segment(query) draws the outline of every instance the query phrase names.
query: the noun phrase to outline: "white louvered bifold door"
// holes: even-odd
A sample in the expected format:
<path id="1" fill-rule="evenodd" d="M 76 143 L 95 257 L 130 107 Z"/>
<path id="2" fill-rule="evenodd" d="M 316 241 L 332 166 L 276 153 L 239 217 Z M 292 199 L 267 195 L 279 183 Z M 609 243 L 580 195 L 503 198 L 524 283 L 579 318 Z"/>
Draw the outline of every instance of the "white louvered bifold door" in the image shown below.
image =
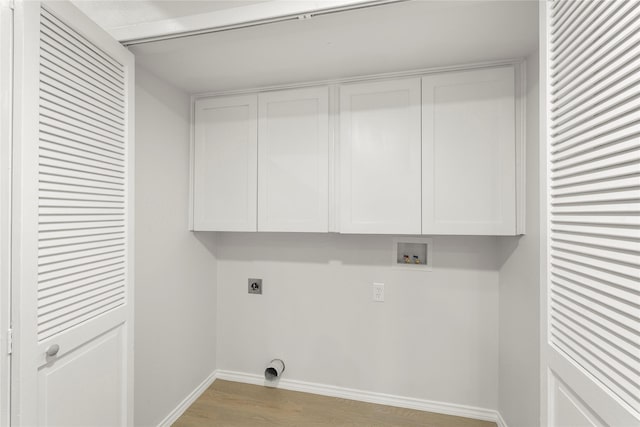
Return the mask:
<path id="1" fill-rule="evenodd" d="M 123 66 L 90 45 L 49 12 L 43 9 L 41 29 L 39 175 L 38 340 L 45 339 L 125 303 L 125 261 L 127 237 L 125 233 L 125 150 L 124 73 Z"/>
<path id="2" fill-rule="evenodd" d="M 640 425 L 640 1 L 572 1 L 562 0 L 548 3 L 546 12 L 547 62 L 547 214 L 548 222 L 547 307 L 548 401 L 547 416 L 549 425 L 601 425 L 624 426 Z"/>
<path id="3" fill-rule="evenodd" d="M 131 425 L 132 253 L 132 108 L 130 95 L 133 69 L 132 55 L 98 28 L 73 6 L 65 2 L 26 3 L 19 4 L 18 13 L 25 25 L 23 54 L 28 64 L 22 77 L 24 104 L 28 108 L 23 121 L 26 127 L 30 116 L 35 132 L 24 131 L 21 172 L 23 208 L 22 253 L 20 317 L 20 360 L 33 360 L 20 366 L 16 420 L 20 425 Z"/>

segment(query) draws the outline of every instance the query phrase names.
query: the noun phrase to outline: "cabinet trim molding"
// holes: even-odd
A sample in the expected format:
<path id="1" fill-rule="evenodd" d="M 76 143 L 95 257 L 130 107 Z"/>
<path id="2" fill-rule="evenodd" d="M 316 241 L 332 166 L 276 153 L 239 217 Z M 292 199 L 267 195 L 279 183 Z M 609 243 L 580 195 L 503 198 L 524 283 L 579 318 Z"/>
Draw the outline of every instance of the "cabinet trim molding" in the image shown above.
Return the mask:
<path id="1" fill-rule="evenodd" d="M 263 92 L 302 88 L 315 86 L 332 85 L 339 85 L 349 83 L 353 83 L 382 80 L 398 79 L 412 77 L 422 77 L 426 75 L 443 73 L 455 71 L 461 71 L 485 68 L 493 68 L 503 66 L 517 66 L 525 63 L 525 58 L 511 58 L 502 60 L 459 64 L 450 66 L 436 67 L 418 69 L 395 72 L 374 74 L 345 78 L 321 80 L 297 83 L 240 89 L 225 91 L 202 92 L 197 94 L 192 95 L 192 104 L 196 99 L 225 96 L 248 94 L 254 94 Z"/>

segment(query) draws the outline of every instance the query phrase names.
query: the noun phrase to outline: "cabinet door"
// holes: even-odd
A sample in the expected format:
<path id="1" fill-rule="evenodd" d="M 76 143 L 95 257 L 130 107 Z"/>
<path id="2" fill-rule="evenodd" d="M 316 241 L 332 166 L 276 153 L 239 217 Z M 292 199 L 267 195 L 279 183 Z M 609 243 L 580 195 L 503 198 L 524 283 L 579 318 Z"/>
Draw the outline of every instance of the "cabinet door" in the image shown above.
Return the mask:
<path id="1" fill-rule="evenodd" d="M 328 87 L 306 89 L 272 92 L 259 95 L 258 156 L 258 231 L 269 231 L 328 232 Z"/>
<path id="2" fill-rule="evenodd" d="M 514 67 L 501 67 L 432 75 L 424 77 L 422 82 L 423 116 L 423 191 L 422 220 L 423 234 L 459 234 L 514 235 L 516 230 L 515 123 Z"/>
<path id="3" fill-rule="evenodd" d="M 341 233 L 417 234 L 421 233 L 421 164 L 420 81 L 418 78 L 345 85 L 340 88 L 340 189 Z"/>
<path id="4" fill-rule="evenodd" d="M 257 179 L 257 97 L 253 95 L 196 100 L 195 105 L 194 199 L 194 230 L 235 231 L 256 231 Z"/>

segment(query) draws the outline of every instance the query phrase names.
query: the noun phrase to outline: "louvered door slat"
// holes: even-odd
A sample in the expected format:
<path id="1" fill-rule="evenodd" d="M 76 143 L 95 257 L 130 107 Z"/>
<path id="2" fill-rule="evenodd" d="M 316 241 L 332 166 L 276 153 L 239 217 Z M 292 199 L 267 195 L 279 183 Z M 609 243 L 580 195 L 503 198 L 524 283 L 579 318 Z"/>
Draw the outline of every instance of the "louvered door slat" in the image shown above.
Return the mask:
<path id="1" fill-rule="evenodd" d="M 64 310 L 65 311 L 72 310 L 92 303 L 123 294 L 123 285 L 122 280 L 114 283 L 104 283 L 98 288 L 77 290 L 71 296 L 55 301 L 51 299 L 44 299 L 39 301 L 38 310 L 39 317 L 42 323 L 47 323 L 51 319 L 55 318 L 57 314 Z"/>
<path id="2" fill-rule="evenodd" d="M 89 167 L 79 164 L 73 164 L 42 155 L 40 161 L 40 168 L 42 175 L 46 175 L 48 179 L 53 181 L 58 174 L 63 174 L 63 177 L 69 177 L 87 181 L 100 183 L 108 185 L 123 186 L 123 179 L 121 175 L 108 171 L 95 172 Z"/>
<path id="3" fill-rule="evenodd" d="M 51 34 L 57 34 L 63 37 L 77 49 L 89 57 L 111 75 L 116 76 L 120 79 L 124 79 L 124 69 L 120 63 L 109 55 L 98 48 L 90 41 L 63 22 L 57 17 L 45 9 L 42 9 L 41 18 L 41 26 L 47 29 L 44 33 Z"/>
<path id="4" fill-rule="evenodd" d="M 640 141 L 634 138 L 630 138 L 605 145 L 595 145 L 583 144 L 580 150 L 570 150 L 557 154 L 555 159 L 551 164 L 551 172 L 556 176 L 563 173 L 566 169 L 574 167 L 589 167 L 589 163 L 628 152 L 640 150 Z M 636 158 L 634 153 L 631 161 Z"/>
<path id="5" fill-rule="evenodd" d="M 632 367 L 636 361 L 634 354 L 638 349 L 627 341 L 596 323 L 586 322 L 584 318 L 577 316 L 567 316 L 561 308 L 559 311 L 557 306 L 553 306 L 553 315 L 570 326 L 580 331 L 581 334 L 588 335 L 590 330 L 598 335 L 606 345 L 606 349 L 610 354 L 618 352 L 621 354 L 627 368 Z"/>
<path id="6" fill-rule="evenodd" d="M 576 19 L 569 19 L 568 25 L 562 26 L 562 30 L 556 32 L 553 36 L 554 43 L 557 45 L 570 45 L 576 42 L 582 32 L 589 24 L 594 16 L 597 16 L 598 12 L 602 12 L 603 8 L 597 8 L 600 6 L 599 2 L 581 2 L 576 7 L 574 16 L 579 17 Z M 565 49 L 558 49 L 553 52 L 553 57 L 557 58 Z"/>
<path id="7" fill-rule="evenodd" d="M 83 74 L 77 70 L 65 68 L 63 63 L 61 63 L 57 57 L 47 52 L 41 52 L 41 69 L 43 74 L 67 83 L 73 83 L 73 87 L 78 87 L 89 94 L 93 98 L 98 99 L 100 103 L 118 112 L 123 111 L 123 106 L 118 100 L 116 96 L 104 90 L 93 82 L 89 76 Z"/>
<path id="8" fill-rule="evenodd" d="M 111 262 L 106 262 L 100 265 L 91 266 L 83 270 L 78 270 L 71 273 L 44 278 L 39 282 L 40 287 L 39 291 L 44 293 L 48 290 L 54 289 L 58 290 L 64 287 L 75 287 L 89 280 L 95 281 L 104 279 L 112 276 L 121 273 L 124 264 L 124 260 L 118 260 Z"/>
<path id="9" fill-rule="evenodd" d="M 634 109 L 612 119 L 604 122 L 593 121 L 592 127 L 587 128 L 583 131 L 572 134 L 560 136 L 554 141 L 554 148 L 561 150 L 567 148 L 580 145 L 597 138 L 608 135 L 620 129 L 625 129 L 638 123 L 638 108 Z"/>
<path id="10" fill-rule="evenodd" d="M 119 80 L 111 75 L 78 51 L 74 49 L 68 38 L 61 36 L 53 31 L 43 32 L 41 40 L 48 46 L 43 46 L 43 50 L 53 53 L 58 57 L 63 58 L 63 62 L 67 63 L 70 67 L 76 67 L 85 73 L 93 77 L 94 82 L 103 86 L 118 97 L 121 97 L 124 91 L 123 81 Z M 51 31 L 54 27 L 45 22 L 44 25 Z"/>
<path id="11" fill-rule="evenodd" d="M 120 182 L 110 182 L 99 179 L 85 177 L 73 176 L 69 171 L 63 170 L 50 170 L 49 173 L 41 170 L 40 183 L 51 185 L 63 185 L 77 188 L 82 191 L 87 190 L 101 190 L 124 191 L 124 189 Z"/>
<path id="12" fill-rule="evenodd" d="M 123 197 L 118 195 L 96 194 L 82 194 L 72 193 L 56 190 L 42 190 L 40 197 L 40 201 L 63 201 L 71 205 L 77 205 L 79 204 L 91 206 L 97 206 L 93 204 L 97 204 L 99 206 L 110 206 L 107 204 L 120 204 L 124 203 Z"/>
<path id="13" fill-rule="evenodd" d="M 593 182 L 578 183 L 574 185 L 559 187 L 554 187 L 550 193 L 554 196 L 562 196 L 590 192 L 616 191 L 620 189 L 632 189 L 640 186 L 640 177 L 634 176 L 629 177 L 624 175 L 621 177 L 609 177 Z"/>
<path id="14" fill-rule="evenodd" d="M 640 268 L 623 264 L 612 259 L 606 259 L 600 258 L 586 251 L 582 253 L 556 249 L 551 252 L 553 257 L 578 265 L 590 265 L 599 269 L 606 271 L 628 276 L 629 278 L 640 277 Z"/>
<path id="15" fill-rule="evenodd" d="M 92 109 L 94 113 L 102 115 L 106 118 L 117 123 L 121 123 L 122 117 L 119 110 L 115 108 L 109 103 L 95 96 L 87 91 L 79 84 L 74 81 L 59 75 L 52 71 L 45 69 L 41 75 L 41 90 L 45 93 L 49 95 L 57 96 L 77 105 L 85 105 Z"/>
<path id="16" fill-rule="evenodd" d="M 38 259 L 37 332 L 39 341 L 46 339 L 123 305 L 126 301 L 126 265 L 128 241 L 125 234 L 127 199 L 126 189 L 127 169 L 125 162 L 125 83 L 123 66 L 45 10 L 42 14 L 40 53 L 40 91 L 39 114 L 40 127 L 39 158 Z"/>
<path id="17" fill-rule="evenodd" d="M 94 289 L 98 289 L 104 286 L 109 286 L 114 283 L 121 283 L 124 279 L 124 275 L 117 270 L 110 273 L 109 272 L 93 277 L 87 277 L 81 280 L 76 280 L 71 283 L 61 284 L 59 286 L 51 287 L 42 290 L 39 295 L 39 304 L 48 304 L 48 302 L 56 302 L 74 295 L 77 293 L 82 293 L 86 291 L 90 291 Z"/>
<path id="18" fill-rule="evenodd" d="M 574 156 L 583 155 L 588 155 L 595 150 L 606 149 L 614 144 L 625 143 L 632 141 L 631 144 L 636 144 L 637 141 L 636 136 L 640 130 L 640 122 L 631 126 L 616 130 L 607 134 L 600 135 L 590 140 L 582 141 L 580 144 L 569 147 L 552 147 L 551 151 L 554 156 L 550 163 L 554 164 L 565 161 L 570 162 Z"/>
<path id="19" fill-rule="evenodd" d="M 62 197 L 71 198 L 79 198 L 87 200 L 124 200 L 123 192 L 111 189 L 101 188 L 84 188 L 74 185 L 70 185 L 63 183 L 56 183 L 48 181 L 41 181 L 41 197 L 48 197 L 57 195 Z"/>
<path id="20" fill-rule="evenodd" d="M 627 166 L 634 165 L 640 161 L 640 141 L 628 141 L 630 144 L 615 144 L 615 146 L 609 146 L 602 150 L 594 149 L 589 153 L 577 155 L 575 161 L 560 161 L 553 164 L 551 169 L 553 179 L 558 180 L 569 179 L 574 176 L 578 176 L 587 173 L 608 173 L 606 169 L 613 167 L 618 167 L 623 168 Z M 619 172 L 613 172 L 619 175 Z"/>
<path id="21" fill-rule="evenodd" d="M 596 257 L 622 263 L 630 264 L 632 265 L 640 254 L 633 252 L 629 253 L 613 251 L 608 247 L 600 247 L 590 244 L 582 244 L 577 242 L 563 241 L 561 239 L 557 239 L 552 244 L 552 248 L 553 248 L 559 251 L 568 251 L 585 253 L 590 256 Z"/>
<path id="22" fill-rule="evenodd" d="M 556 310 L 561 313 L 569 313 L 566 309 L 560 307 L 560 303 L 564 304 L 568 307 L 580 308 L 598 323 L 605 325 L 628 325 L 628 318 L 623 316 L 617 315 L 614 311 L 609 310 L 605 307 L 599 307 L 597 311 L 589 307 L 592 305 L 590 300 L 583 298 L 576 299 L 574 294 L 560 288 L 559 292 L 553 296 L 552 301 L 558 303 L 557 307 L 552 306 L 552 309 Z M 621 333 L 620 337 L 629 341 L 636 345 L 633 341 L 633 336 L 629 331 Z M 601 339 L 594 333 L 591 339 L 598 343 Z"/>
<path id="23" fill-rule="evenodd" d="M 565 108 L 557 110 L 553 115 L 554 121 L 554 129 L 567 125 L 567 121 L 579 121 L 584 119 L 591 111 L 602 111 L 624 101 L 617 96 L 621 93 L 625 93 L 626 97 L 630 99 L 637 95 L 638 85 L 640 81 L 640 76 L 634 73 L 630 73 L 607 86 L 603 87 L 592 86 L 588 88 L 580 95 L 578 103 L 571 103 L 571 108 Z"/>
<path id="24" fill-rule="evenodd" d="M 582 2 L 568 2 L 569 6 L 567 7 L 556 16 L 555 15 L 553 19 L 556 24 L 553 29 L 551 33 L 552 39 L 557 40 L 561 36 L 568 30 L 568 26 L 562 25 L 568 22 L 572 22 L 571 18 L 575 16 L 576 11 L 578 10 L 580 6 L 583 6 Z"/>
<path id="25" fill-rule="evenodd" d="M 68 101 L 64 99 L 60 99 L 56 96 L 43 92 L 41 98 L 41 105 L 51 110 L 55 110 L 61 107 L 64 108 L 72 114 L 74 118 L 83 121 L 87 121 L 101 130 L 106 132 L 115 134 L 120 137 L 124 134 L 124 130 L 123 126 L 112 121 L 100 114 L 79 106 L 75 103 Z"/>
<path id="26" fill-rule="evenodd" d="M 578 272 L 563 268 L 561 265 L 553 266 L 553 272 L 558 281 L 566 284 L 570 283 L 569 287 L 575 289 L 576 286 L 582 287 L 590 292 L 599 294 L 613 301 L 614 300 L 613 304 L 623 308 L 620 309 L 631 315 L 637 315 L 640 305 L 632 302 L 640 296 L 638 291 L 618 286 L 617 284 L 604 280 L 599 277 L 590 276 L 582 271 Z"/>
<path id="27" fill-rule="evenodd" d="M 105 241 L 97 244 L 93 242 L 72 245 L 72 247 L 58 246 L 40 249 L 40 257 L 42 262 L 49 262 L 49 260 L 56 260 L 65 259 L 63 257 L 69 257 L 66 259 L 79 255 L 79 256 L 94 254 L 104 250 L 123 249 L 122 243 L 125 243 L 121 240 L 117 239 L 115 240 Z"/>
<path id="28" fill-rule="evenodd" d="M 123 88 L 115 86 L 110 80 L 104 79 L 100 72 L 96 70 L 94 66 L 87 66 L 88 63 L 76 54 L 72 53 L 63 43 L 56 39 L 43 34 L 41 38 L 41 58 L 51 63 L 61 63 L 64 68 L 73 69 L 76 77 L 81 79 L 85 82 L 91 82 L 90 85 L 102 95 L 116 100 L 121 98 Z"/>
<path id="29" fill-rule="evenodd" d="M 598 105 L 598 107 L 588 111 L 583 116 L 565 123 L 561 126 L 556 127 L 551 134 L 559 140 L 564 139 L 568 139 L 587 132 L 587 131 L 601 126 L 618 118 L 628 114 L 635 114 L 640 108 L 640 99 L 638 96 L 640 93 L 640 89 L 634 88 L 637 90 L 631 90 L 628 98 L 621 100 L 616 99 L 612 100 L 610 104 L 604 102 Z"/>
<path id="30" fill-rule="evenodd" d="M 640 306 L 631 302 L 620 299 L 620 296 L 627 297 L 634 295 L 630 292 L 615 292 L 616 289 L 601 282 L 593 281 L 589 283 L 582 278 L 576 275 L 566 274 L 559 270 L 554 270 L 554 274 L 556 274 L 555 281 L 559 286 L 568 291 L 583 296 L 588 299 L 595 300 L 600 304 L 616 312 L 621 315 L 631 318 L 637 317 L 640 313 Z"/>
<path id="31" fill-rule="evenodd" d="M 552 2 L 551 7 L 553 12 L 551 15 L 552 19 L 555 20 L 559 19 L 562 13 L 567 10 L 568 6 L 572 3 L 570 2 Z"/>
<path id="32" fill-rule="evenodd" d="M 589 244 L 597 247 L 608 248 L 612 250 L 620 250 L 624 251 L 637 252 L 637 244 L 631 240 L 625 240 L 613 238 L 607 236 L 589 235 L 583 235 L 571 233 L 566 233 L 556 230 L 556 235 L 553 239 L 557 241 L 571 242 L 581 244 Z M 640 210 L 640 205 L 638 207 Z"/>
<path id="33" fill-rule="evenodd" d="M 593 71 L 589 76 L 592 77 L 588 81 L 583 79 L 580 81 L 581 85 L 577 88 L 572 85 L 573 91 L 556 95 L 553 100 L 553 107 L 551 107 L 552 117 L 555 118 L 573 111 L 593 96 L 597 95 L 628 77 L 633 76 L 638 69 L 637 63 L 629 62 L 632 58 L 627 57 L 623 59 L 619 59 L 611 66 L 606 66 L 602 69 Z"/>
<path id="34" fill-rule="evenodd" d="M 585 2 L 588 9 L 583 12 L 583 19 L 574 21 L 570 26 L 570 30 L 567 33 L 566 39 L 557 38 L 555 42 L 556 46 L 562 43 L 563 47 L 557 49 L 553 52 L 552 57 L 557 64 L 566 56 L 571 53 L 570 47 L 572 48 L 582 43 L 586 37 L 598 28 L 603 17 L 610 16 L 615 10 L 613 2 L 599 1 Z"/>
<path id="35" fill-rule="evenodd" d="M 633 337 L 625 326 L 618 322 L 601 315 L 594 317 L 593 312 L 576 302 L 565 298 L 562 295 L 554 294 L 551 301 L 551 308 L 556 316 L 570 317 L 576 321 L 588 324 L 594 331 L 603 330 L 616 337 L 616 339 L 625 349 L 629 349 L 632 355 L 638 351 L 638 345 L 633 341 Z"/>
<path id="36" fill-rule="evenodd" d="M 47 145 L 43 144 L 41 148 L 41 159 L 46 159 L 50 165 L 55 164 L 52 162 L 62 162 L 72 168 L 80 168 L 100 174 L 104 173 L 116 177 L 124 177 L 124 170 L 121 164 L 110 162 L 105 162 L 98 159 L 85 156 L 78 156 L 70 150 L 60 150 L 62 149 L 51 150 Z"/>
<path id="37" fill-rule="evenodd" d="M 549 62 L 550 146 L 549 203 L 549 338 L 551 346 L 593 376 L 600 386 L 640 413 L 640 267 L 640 56 L 637 49 L 640 44 L 640 3 L 632 1 L 561 1 L 554 1 L 552 13 Z"/>
<path id="38" fill-rule="evenodd" d="M 51 143 L 44 140 L 41 141 L 40 149 L 49 152 L 49 156 L 63 156 L 67 159 L 77 162 L 81 162 L 84 164 L 89 164 L 96 167 L 108 168 L 112 168 L 116 170 L 123 171 L 120 164 L 118 164 L 117 159 L 114 159 L 94 154 L 90 152 L 78 150 L 67 145 L 63 145 Z"/>
<path id="39" fill-rule="evenodd" d="M 598 341 L 596 342 L 588 338 L 594 335 L 592 331 L 583 327 L 578 323 L 567 320 L 567 318 L 552 312 L 552 316 L 556 321 L 557 329 L 569 335 L 577 340 L 582 345 L 592 350 L 595 356 L 604 361 L 610 360 L 613 358 L 618 358 L 620 362 L 617 366 L 610 365 L 610 374 L 616 377 L 616 380 L 636 395 L 640 393 L 640 376 L 633 370 L 632 365 L 637 362 L 637 358 L 630 355 L 613 346 L 601 336 L 597 336 Z"/>
<path id="40" fill-rule="evenodd" d="M 123 239 L 124 235 L 122 230 L 108 231 L 101 230 L 99 232 L 95 231 L 91 234 L 85 234 L 77 233 L 59 237 L 51 236 L 50 232 L 48 236 L 44 236 L 40 238 L 39 246 L 39 250 L 45 250 L 58 247 L 64 248 L 71 247 L 75 245 L 92 244 L 94 243 L 99 244 L 105 241 L 109 241 L 117 239 Z"/>
<path id="41" fill-rule="evenodd" d="M 573 175 L 566 177 L 558 177 L 556 188 L 564 188 L 575 187 L 588 184 L 599 180 L 614 179 L 621 179 L 625 177 L 632 177 L 637 174 L 640 167 L 640 161 L 633 159 L 636 161 L 622 164 L 608 161 L 598 162 L 607 165 L 602 167 L 615 168 L 615 169 L 617 175 L 612 176 L 610 172 L 599 168 L 581 173 L 580 175 Z"/>
<path id="42" fill-rule="evenodd" d="M 73 324 L 81 324 L 95 317 L 108 312 L 119 307 L 123 304 L 124 296 L 121 294 L 113 297 L 101 299 L 96 301 L 92 301 L 78 308 L 72 312 L 65 310 L 68 314 L 54 318 L 46 322 L 38 323 L 38 327 L 39 333 L 43 340 L 69 329 L 66 325 Z"/>
<path id="43" fill-rule="evenodd" d="M 41 128 L 40 133 L 42 140 L 51 143 L 56 143 L 62 145 L 70 145 L 83 147 L 86 149 L 99 150 L 100 154 L 107 155 L 117 158 L 123 155 L 123 148 L 112 144 L 106 144 L 99 140 L 72 132 L 71 130 L 62 128 L 52 123 L 41 123 Z"/>
<path id="44" fill-rule="evenodd" d="M 554 317 L 555 322 L 551 332 L 558 340 L 562 342 L 565 349 L 577 359 L 588 366 L 590 365 L 600 376 L 601 381 L 608 385 L 613 391 L 631 404 L 636 405 L 640 403 L 636 382 L 620 371 L 619 366 L 613 366 L 609 361 L 609 357 L 600 350 L 598 346 L 587 340 L 574 330 L 568 328 Z"/>
<path id="45" fill-rule="evenodd" d="M 554 69 L 552 73 L 554 86 L 566 83 L 568 77 L 581 70 L 588 69 L 590 62 L 594 63 L 609 53 L 604 49 L 608 46 L 624 46 L 623 43 L 631 33 L 631 28 L 627 25 L 637 14 L 638 10 L 633 2 L 604 2 L 611 4 L 607 9 L 606 5 L 600 10 L 595 11 L 593 18 L 593 24 L 584 31 L 579 33 L 574 41 L 564 44 L 563 49 L 553 53 Z M 588 4 L 594 2 L 583 2 Z M 563 43 L 565 39 L 558 42 Z M 601 12 L 606 9 L 605 13 Z"/>
<path id="46" fill-rule="evenodd" d="M 100 123 L 86 117 L 83 117 L 70 110 L 66 110 L 57 105 L 53 105 L 46 100 L 41 98 L 41 102 L 40 106 L 42 122 L 57 127 L 67 127 L 74 132 L 116 147 L 118 143 L 122 141 L 122 135 L 104 129 L 100 127 Z"/>
<path id="47" fill-rule="evenodd" d="M 84 159 L 89 158 L 97 162 L 102 162 L 108 164 L 117 164 L 122 161 L 122 155 L 119 153 L 102 149 L 93 145 L 86 144 L 71 140 L 63 140 L 58 137 L 42 134 L 41 141 L 41 145 L 43 149 L 67 153 L 68 155 L 77 156 Z"/>

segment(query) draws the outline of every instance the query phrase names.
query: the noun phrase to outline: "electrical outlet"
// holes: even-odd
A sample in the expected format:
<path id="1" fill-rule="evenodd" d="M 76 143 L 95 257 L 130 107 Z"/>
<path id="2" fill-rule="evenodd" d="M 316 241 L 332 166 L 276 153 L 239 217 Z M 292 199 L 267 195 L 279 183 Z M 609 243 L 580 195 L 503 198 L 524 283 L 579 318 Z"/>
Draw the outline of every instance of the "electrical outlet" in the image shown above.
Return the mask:
<path id="1" fill-rule="evenodd" d="M 250 278 L 248 280 L 248 293 L 253 294 L 262 294 L 262 279 L 258 279 Z"/>
<path id="2" fill-rule="evenodd" d="M 373 301 L 378 302 L 384 302 L 384 283 L 373 283 Z"/>

